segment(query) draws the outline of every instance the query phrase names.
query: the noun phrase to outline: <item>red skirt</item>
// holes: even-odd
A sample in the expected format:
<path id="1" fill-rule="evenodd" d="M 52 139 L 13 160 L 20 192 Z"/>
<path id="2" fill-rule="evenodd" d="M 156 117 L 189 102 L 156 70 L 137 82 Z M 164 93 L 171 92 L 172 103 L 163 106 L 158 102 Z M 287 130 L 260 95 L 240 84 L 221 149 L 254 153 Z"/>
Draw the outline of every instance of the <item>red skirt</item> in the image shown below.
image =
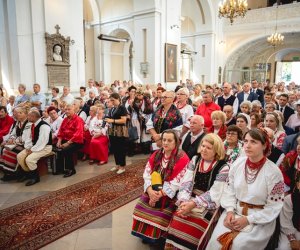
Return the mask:
<path id="1" fill-rule="evenodd" d="M 91 139 L 89 147 L 89 153 L 90 159 L 95 160 L 107 162 L 108 160 L 108 137 L 106 136 L 99 136 L 99 137 Z"/>
<path id="2" fill-rule="evenodd" d="M 82 148 L 82 152 L 85 154 L 89 155 L 90 153 L 90 144 L 92 137 L 89 130 L 85 131 L 84 132 L 84 147 Z"/>

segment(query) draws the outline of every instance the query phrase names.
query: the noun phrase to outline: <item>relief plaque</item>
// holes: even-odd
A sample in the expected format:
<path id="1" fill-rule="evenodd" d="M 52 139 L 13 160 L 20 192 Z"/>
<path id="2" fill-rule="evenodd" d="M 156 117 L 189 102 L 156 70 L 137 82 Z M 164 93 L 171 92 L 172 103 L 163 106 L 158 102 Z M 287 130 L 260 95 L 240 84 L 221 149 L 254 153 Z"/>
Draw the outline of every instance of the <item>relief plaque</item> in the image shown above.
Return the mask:
<path id="1" fill-rule="evenodd" d="M 60 34 L 59 29 L 60 29 L 59 25 L 55 25 L 56 33 L 54 34 L 45 33 L 47 62 L 46 65 L 47 66 L 48 84 L 49 88 L 53 88 L 55 86 L 70 86 L 70 76 L 69 69 L 71 65 L 69 63 L 69 55 L 70 37 L 65 37 Z"/>

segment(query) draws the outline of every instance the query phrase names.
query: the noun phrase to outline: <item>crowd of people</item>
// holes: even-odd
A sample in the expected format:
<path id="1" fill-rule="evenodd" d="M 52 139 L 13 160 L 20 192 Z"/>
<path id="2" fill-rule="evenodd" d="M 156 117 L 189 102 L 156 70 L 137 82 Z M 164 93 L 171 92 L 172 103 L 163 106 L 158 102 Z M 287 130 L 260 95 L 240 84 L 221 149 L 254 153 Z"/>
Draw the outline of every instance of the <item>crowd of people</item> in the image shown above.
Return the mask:
<path id="1" fill-rule="evenodd" d="M 285 84 L 259 83 L 255 80 L 242 84 L 224 82 L 221 86 L 194 84 L 190 80 L 177 86 L 175 91 L 167 90 L 161 84 L 141 86 L 125 81 L 116 81 L 109 86 L 90 79 L 87 87 L 80 87 L 78 96 L 71 95 L 69 87 L 63 87 L 63 93 L 59 96 L 59 89 L 54 87 L 48 102 L 46 96 L 41 92 L 39 84 L 33 84 L 33 94 L 28 96 L 24 84 L 19 84 L 19 95 L 6 98 L 0 88 L 0 141 L 1 145 L 0 166 L 4 174 L 2 181 L 26 181 L 27 186 L 33 185 L 40 181 L 37 166 L 39 159 L 54 153 L 56 157 L 56 167 L 55 174 L 62 174 L 65 178 L 76 174 L 75 165 L 75 156 L 81 155 L 82 160 L 89 160 L 89 164 L 107 164 L 109 152 L 114 155 L 115 166 L 110 170 L 122 175 L 126 170 L 126 157 L 141 153 L 150 154 L 143 176 L 144 180 L 144 192 L 135 207 L 133 214 L 132 234 L 141 238 L 145 244 L 157 244 L 167 249 L 273 249 L 300 249 L 300 202 L 299 198 L 300 182 L 300 94 L 295 83 Z"/>

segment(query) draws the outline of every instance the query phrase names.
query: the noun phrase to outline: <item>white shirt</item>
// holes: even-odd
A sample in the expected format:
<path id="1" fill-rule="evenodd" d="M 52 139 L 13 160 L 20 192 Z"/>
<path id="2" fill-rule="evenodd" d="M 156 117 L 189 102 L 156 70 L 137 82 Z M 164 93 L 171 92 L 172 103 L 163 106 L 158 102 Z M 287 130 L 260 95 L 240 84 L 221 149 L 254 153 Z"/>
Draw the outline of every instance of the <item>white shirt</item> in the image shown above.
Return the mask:
<path id="1" fill-rule="evenodd" d="M 50 125 L 52 133 L 52 135 L 56 138 L 60 127 L 63 120 L 63 118 L 59 116 L 58 117 L 55 121 L 52 121 L 51 119 Z"/>
<path id="2" fill-rule="evenodd" d="M 60 99 L 62 101 L 64 101 L 68 104 L 73 104 L 74 100 L 74 96 L 70 93 L 66 96 L 61 96 Z"/>
<path id="3" fill-rule="evenodd" d="M 50 130 L 51 130 L 49 125 L 44 124 L 40 126 L 39 131 L 39 136 L 37 141 L 35 145 L 32 144 L 32 133 L 30 136 L 25 142 L 25 146 L 24 144 L 25 149 L 29 149 L 33 152 L 37 152 L 42 150 L 46 147 L 49 140 L 49 138 Z M 34 123 L 36 127 L 41 121 L 41 119 L 40 119 Z"/>
<path id="4" fill-rule="evenodd" d="M 247 100 L 250 94 L 250 92 L 248 93 L 244 92 L 244 101 L 248 101 Z"/>

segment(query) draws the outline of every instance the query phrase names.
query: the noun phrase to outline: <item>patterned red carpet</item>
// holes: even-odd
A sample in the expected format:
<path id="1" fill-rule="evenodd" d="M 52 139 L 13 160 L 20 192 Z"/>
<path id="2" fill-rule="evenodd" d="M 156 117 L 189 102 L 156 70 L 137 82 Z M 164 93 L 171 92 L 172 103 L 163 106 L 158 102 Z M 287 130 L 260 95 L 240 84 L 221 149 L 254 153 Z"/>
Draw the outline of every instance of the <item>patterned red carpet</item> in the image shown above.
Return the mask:
<path id="1" fill-rule="evenodd" d="M 115 173 L 106 173 L 79 183 L 22 203 L 17 205 L 0 211 L 0 249 L 37 249 L 52 242 L 61 237 L 93 221 L 138 197 L 142 193 L 143 187 L 143 180 L 142 175 L 146 160 L 141 160 L 127 167 L 127 171 L 123 174 L 119 175 Z"/>

